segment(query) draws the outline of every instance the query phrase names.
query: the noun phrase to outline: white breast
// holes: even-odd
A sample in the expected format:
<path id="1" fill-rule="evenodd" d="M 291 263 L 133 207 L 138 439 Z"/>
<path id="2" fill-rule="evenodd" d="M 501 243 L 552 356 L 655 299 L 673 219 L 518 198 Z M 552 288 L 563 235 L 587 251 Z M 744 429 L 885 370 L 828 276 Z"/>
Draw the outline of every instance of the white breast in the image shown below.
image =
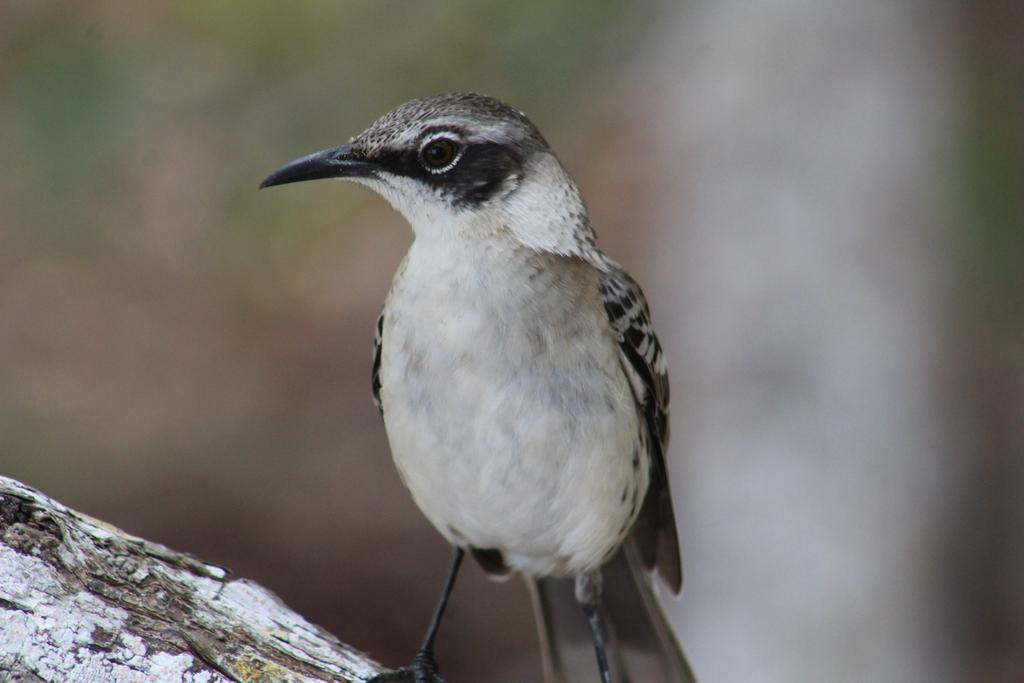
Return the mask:
<path id="1" fill-rule="evenodd" d="M 533 574 L 570 574 L 598 567 L 630 526 L 647 486 L 647 454 L 640 452 L 638 415 L 599 296 L 596 273 L 582 261 L 533 252 L 499 236 L 475 238 L 416 239 L 397 275 L 385 309 L 381 363 L 381 401 L 393 456 L 405 483 L 427 517 L 452 544 L 502 551 L 510 565 Z"/>

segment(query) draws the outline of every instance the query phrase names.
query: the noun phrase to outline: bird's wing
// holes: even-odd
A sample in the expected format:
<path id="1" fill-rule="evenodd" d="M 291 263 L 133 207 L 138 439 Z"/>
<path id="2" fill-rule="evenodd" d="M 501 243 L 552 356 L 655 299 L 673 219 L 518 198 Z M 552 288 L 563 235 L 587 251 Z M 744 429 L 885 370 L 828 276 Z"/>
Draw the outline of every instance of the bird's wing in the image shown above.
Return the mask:
<path id="1" fill-rule="evenodd" d="M 383 411 L 380 398 L 381 384 L 380 376 L 381 350 L 383 333 L 384 311 L 382 308 L 376 323 L 375 328 L 373 347 L 372 380 L 372 387 L 373 401 L 382 415 Z"/>
<path id="2" fill-rule="evenodd" d="M 618 342 L 622 367 L 630 382 L 635 399 L 646 426 L 645 435 L 651 462 L 651 482 L 632 535 L 644 564 L 649 570 L 655 567 L 676 593 L 680 590 L 682 581 L 681 565 L 675 521 L 664 456 L 669 442 L 669 382 L 666 359 L 651 323 L 649 308 L 640 286 L 623 269 L 608 261 L 601 270 L 600 290 L 611 327 Z"/>

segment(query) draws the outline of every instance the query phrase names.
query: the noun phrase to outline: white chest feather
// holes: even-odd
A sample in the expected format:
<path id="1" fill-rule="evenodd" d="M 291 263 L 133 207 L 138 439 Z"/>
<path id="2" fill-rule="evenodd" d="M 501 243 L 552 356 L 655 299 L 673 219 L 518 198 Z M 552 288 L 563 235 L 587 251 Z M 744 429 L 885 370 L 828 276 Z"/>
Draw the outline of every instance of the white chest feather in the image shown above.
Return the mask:
<path id="1" fill-rule="evenodd" d="M 393 456 L 404 481 L 429 519 L 452 543 L 502 551 L 512 566 L 534 574 L 569 574 L 598 567 L 628 528 L 647 487 L 647 456 L 640 447 L 638 414 L 600 298 L 596 274 L 588 264 L 570 258 L 538 254 L 498 236 L 480 239 L 417 239 L 396 276 L 385 310 L 381 356 L 381 401 Z"/>

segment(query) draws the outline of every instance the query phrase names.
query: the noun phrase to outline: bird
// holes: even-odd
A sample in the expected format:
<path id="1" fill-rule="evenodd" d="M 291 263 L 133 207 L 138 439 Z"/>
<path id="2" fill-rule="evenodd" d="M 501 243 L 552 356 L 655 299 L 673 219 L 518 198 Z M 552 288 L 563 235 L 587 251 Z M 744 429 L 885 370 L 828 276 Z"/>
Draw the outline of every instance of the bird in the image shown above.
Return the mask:
<path id="1" fill-rule="evenodd" d="M 383 420 L 396 470 L 418 507 L 453 549 L 448 573 L 423 642 L 411 665 L 378 675 L 371 681 L 443 682 L 433 646 L 463 558 L 469 553 L 490 577 L 524 576 L 535 611 L 545 682 L 563 683 L 579 669 L 581 642 L 602 683 L 689 683 L 694 680 L 689 664 L 655 596 L 652 577 L 657 573 L 674 594 L 682 584 L 681 559 L 665 458 L 669 439 L 669 385 L 666 358 L 652 325 L 649 306 L 638 283 L 599 248 L 580 189 L 527 115 L 495 98 L 470 92 L 453 92 L 410 100 L 389 111 L 345 144 L 298 158 L 266 177 L 259 188 L 333 177 L 365 185 L 388 201 L 410 224 L 414 238 L 396 273 L 375 327 L 371 389 Z"/>

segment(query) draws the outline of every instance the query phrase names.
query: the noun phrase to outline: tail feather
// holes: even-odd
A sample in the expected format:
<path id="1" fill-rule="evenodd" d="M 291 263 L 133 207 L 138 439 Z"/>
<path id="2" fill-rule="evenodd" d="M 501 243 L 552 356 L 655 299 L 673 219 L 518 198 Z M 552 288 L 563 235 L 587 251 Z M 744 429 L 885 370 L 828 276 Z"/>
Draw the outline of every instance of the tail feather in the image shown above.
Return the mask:
<path id="1" fill-rule="evenodd" d="M 624 683 L 697 683 L 686 658 L 653 592 L 650 575 L 643 567 L 643 562 L 631 540 L 603 569 L 602 608 L 608 632 L 609 658 L 614 681 Z M 589 627 L 575 599 L 573 581 L 549 578 L 529 582 L 539 632 L 545 683 L 591 683 L 599 679 Z"/>

